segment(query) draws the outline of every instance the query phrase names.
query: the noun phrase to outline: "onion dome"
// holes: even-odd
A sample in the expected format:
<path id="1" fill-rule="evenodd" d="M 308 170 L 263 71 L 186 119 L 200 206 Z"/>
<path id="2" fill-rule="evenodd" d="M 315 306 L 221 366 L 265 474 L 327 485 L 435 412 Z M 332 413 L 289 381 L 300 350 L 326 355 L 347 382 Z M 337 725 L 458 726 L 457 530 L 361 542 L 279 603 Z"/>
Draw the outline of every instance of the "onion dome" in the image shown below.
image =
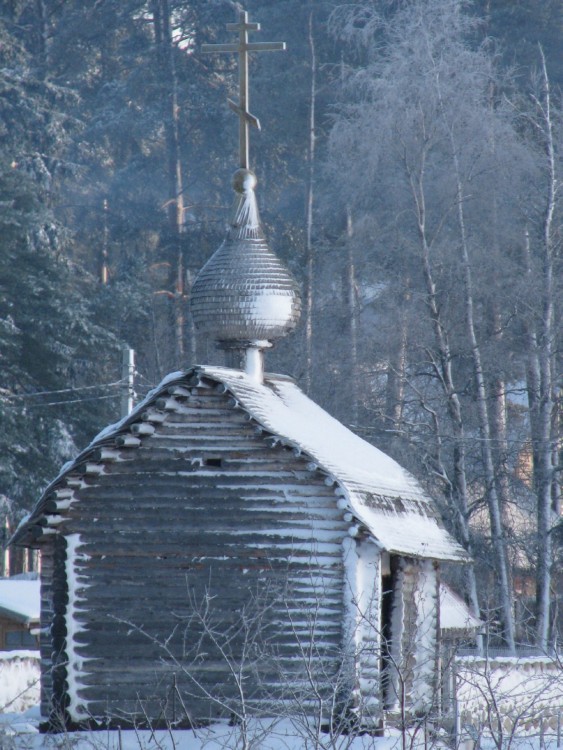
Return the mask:
<path id="1" fill-rule="evenodd" d="M 233 184 L 236 195 L 226 239 L 198 274 L 192 289 L 191 306 L 194 323 L 199 330 L 210 335 L 221 345 L 227 348 L 239 346 L 244 349 L 250 345 L 268 346 L 273 340 L 283 337 L 294 329 L 299 319 L 301 304 L 297 283 L 289 271 L 269 248 L 261 226 L 254 189 L 257 181 L 252 171 L 240 168 L 234 175 Z"/>

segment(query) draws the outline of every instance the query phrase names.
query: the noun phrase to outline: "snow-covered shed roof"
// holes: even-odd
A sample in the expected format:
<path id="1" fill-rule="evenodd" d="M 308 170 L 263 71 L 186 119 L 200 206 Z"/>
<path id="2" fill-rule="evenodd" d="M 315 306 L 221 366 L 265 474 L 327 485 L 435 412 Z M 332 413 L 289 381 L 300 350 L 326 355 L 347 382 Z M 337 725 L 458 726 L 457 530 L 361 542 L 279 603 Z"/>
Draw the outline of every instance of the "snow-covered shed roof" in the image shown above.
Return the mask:
<path id="1" fill-rule="evenodd" d="M 40 580 L 29 580 L 13 578 L 2 578 L 0 581 L 0 615 L 7 616 L 11 619 L 26 624 L 40 621 Z"/>
<path id="2" fill-rule="evenodd" d="M 443 632 L 455 632 L 468 633 L 473 632 L 482 626 L 483 622 L 479 618 L 472 614 L 468 606 L 459 595 L 443 582 L 440 582 L 440 627 Z"/>
<path id="3" fill-rule="evenodd" d="M 356 435 L 307 397 L 289 377 L 267 374 L 262 384 L 241 371 L 218 367 L 200 366 L 187 371 L 174 373 L 166 377 L 129 416 L 102 431 L 85 451 L 64 467 L 61 473 L 47 489 L 32 514 L 16 531 L 11 543 L 29 544 L 31 528 L 39 522 L 45 511 L 46 497 L 98 448 L 113 443 L 116 437 L 128 433 L 144 412 L 160 398 L 174 392 L 174 388 L 188 388 L 203 379 L 223 387 L 233 400 L 233 408 L 242 408 L 264 432 L 266 437 L 292 448 L 297 452 L 310 458 L 312 463 L 340 488 L 339 505 L 348 509 L 360 527 L 364 527 L 381 547 L 389 552 L 414 557 L 456 561 L 467 560 L 467 554 L 445 529 L 439 518 L 435 505 L 414 477 L 386 454 Z"/>

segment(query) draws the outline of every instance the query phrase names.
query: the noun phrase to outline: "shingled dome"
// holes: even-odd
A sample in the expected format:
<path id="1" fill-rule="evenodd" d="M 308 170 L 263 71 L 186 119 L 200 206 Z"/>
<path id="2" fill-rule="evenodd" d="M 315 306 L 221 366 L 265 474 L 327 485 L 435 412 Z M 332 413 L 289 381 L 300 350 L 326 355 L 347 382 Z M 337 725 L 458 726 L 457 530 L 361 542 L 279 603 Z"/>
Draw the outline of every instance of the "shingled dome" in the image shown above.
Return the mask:
<path id="1" fill-rule="evenodd" d="M 284 336 L 295 328 L 299 318 L 301 305 L 297 283 L 287 269 L 269 248 L 261 228 L 255 194 L 256 177 L 250 170 L 240 169 L 234 175 L 233 185 L 237 194 L 226 239 L 200 272 L 193 287 L 191 304 L 194 321 L 197 328 L 222 343 L 271 341 Z"/>

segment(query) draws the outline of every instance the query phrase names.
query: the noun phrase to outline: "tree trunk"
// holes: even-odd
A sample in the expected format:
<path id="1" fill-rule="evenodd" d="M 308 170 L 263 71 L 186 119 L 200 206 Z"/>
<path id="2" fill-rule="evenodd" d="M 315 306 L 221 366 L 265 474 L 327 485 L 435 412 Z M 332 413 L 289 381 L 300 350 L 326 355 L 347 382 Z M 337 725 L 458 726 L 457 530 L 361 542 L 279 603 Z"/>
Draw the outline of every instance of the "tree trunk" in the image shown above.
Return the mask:
<path id="1" fill-rule="evenodd" d="M 317 67 L 315 42 L 313 30 L 313 10 L 309 16 L 308 37 L 311 73 L 310 87 L 309 130 L 308 153 L 308 181 L 306 201 L 306 293 L 305 316 L 305 372 L 304 385 L 305 391 L 308 395 L 311 390 L 313 367 L 313 315 L 315 256 L 313 240 L 314 181 L 316 134 L 316 85 Z"/>
<path id="2" fill-rule="evenodd" d="M 502 512 L 503 525 L 507 530 L 509 526 L 506 520 L 506 513 L 510 499 L 510 491 L 508 469 L 509 448 L 507 433 L 506 398 L 506 383 L 501 376 L 491 378 L 489 391 L 490 395 L 491 444 L 494 463 L 494 470 L 496 481 L 496 488 Z"/>
<path id="3" fill-rule="evenodd" d="M 472 357 L 477 399 L 477 412 L 478 412 L 486 495 L 488 505 L 494 556 L 497 570 L 504 640 L 511 651 L 515 651 L 513 606 L 505 535 L 502 520 L 501 506 L 497 489 L 497 483 L 491 446 L 491 434 L 488 407 L 488 398 L 480 348 L 477 338 L 474 315 L 474 297 L 472 276 L 464 213 L 464 198 L 455 141 L 450 130 L 453 163 L 455 171 L 461 258 L 464 282 L 466 329 Z"/>
<path id="4" fill-rule="evenodd" d="M 358 337 L 359 319 L 358 296 L 356 273 L 355 253 L 352 240 L 353 236 L 353 224 L 351 208 L 347 208 L 347 257 L 346 280 L 346 298 L 348 307 L 349 331 L 349 360 L 350 383 L 350 424 L 358 425 L 359 387 L 358 356 Z"/>
<path id="5" fill-rule="evenodd" d="M 506 394 L 506 386 L 504 373 L 500 371 L 500 363 L 496 359 L 492 364 L 493 372 L 489 379 L 488 393 L 490 394 L 490 427 L 492 441 L 491 445 L 497 493 L 501 510 L 501 521 L 507 538 L 506 532 L 509 528 L 507 513 L 510 500 L 510 493 L 508 467 L 508 453 Z M 492 329 L 491 336 L 496 345 L 495 354 L 501 350 L 504 336 L 502 319 L 501 304 L 496 293 L 494 291 L 489 313 L 490 323 Z M 500 258 L 498 207 L 496 185 L 493 185 L 492 196 L 492 244 L 495 255 Z M 494 113 L 496 88 L 492 80 L 489 86 L 489 106 Z M 497 266 L 493 270 L 493 290 L 501 287 L 497 274 Z M 495 156 L 497 149 L 496 136 L 493 131 L 490 138 L 491 148 Z M 509 581 L 510 590 L 513 591 L 513 580 Z M 511 574 L 510 563 L 508 569 Z"/>
<path id="6" fill-rule="evenodd" d="M 547 193 L 543 217 L 540 248 L 541 270 L 540 285 L 541 307 L 537 330 L 537 365 L 539 377 L 539 387 L 536 403 L 536 434 L 533 438 L 537 463 L 534 468 L 534 475 L 537 503 L 536 640 L 536 644 L 543 650 L 547 650 L 549 637 L 552 552 L 551 536 L 554 471 L 553 458 L 555 441 L 552 432 L 555 408 L 553 384 L 554 330 L 554 291 L 553 276 L 554 254 L 554 219 L 556 204 L 557 176 L 549 80 L 544 55 L 540 48 L 542 65 L 542 100 L 536 100 L 538 115 L 537 125 L 544 142 L 547 172 Z"/>
<path id="7" fill-rule="evenodd" d="M 46 14 L 44 0 L 35 0 L 35 4 L 37 23 L 37 45 L 36 56 L 38 64 L 38 77 L 43 81 L 47 75 L 48 63 L 48 59 L 47 40 L 48 36 Z"/>
<path id="8" fill-rule="evenodd" d="M 465 437 L 461 406 L 457 389 L 454 383 L 452 368 L 452 358 L 447 331 L 437 300 L 437 292 L 430 260 L 430 250 L 426 229 L 426 209 L 424 185 L 426 152 L 423 147 L 418 174 L 413 172 L 408 164 L 404 165 L 408 176 L 414 201 L 418 233 L 420 241 L 420 256 L 424 281 L 426 289 L 426 302 L 437 350 L 436 372 L 445 394 L 448 414 L 451 422 L 453 435 L 453 480 L 451 484 L 451 506 L 455 517 L 454 522 L 460 539 L 468 553 L 472 554 L 469 526 L 469 502 L 466 469 Z M 474 614 L 478 616 L 480 611 L 474 565 L 466 565 L 466 590 L 468 599 Z M 478 647 L 482 649 L 482 640 L 478 638 Z"/>
<path id="9" fill-rule="evenodd" d="M 514 652 L 515 648 L 514 631 L 514 622 L 508 560 L 506 550 L 506 544 L 491 446 L 490 423 L 488 409 L 488 397 L 480 348 L 477 337 L 475 324 L 473 283 L 465 219 L 463 186 L 458 156 L 458 146 L 452 125 L 449 121 L 442 98 L 440 78 L 438 71 L 435 76 L 436 91 L 444 124 L 449 138 L 456 190 L 457 214 L 460 237 L 460 248 L 463 283 L 466 331 L 472 359 L 476 393 L 477 408 L 486 494 L 500 600 L 503 637 L 509 649 Z"/>
<path id="10" fill-rule="evenodd" d="M 177 92 L 177 79 L 173 51 L 173 44 L 170 23 L 170 10 L 168 0 L 152 0 L 152 7 L 157 60 L 161 74 L 166 98 L 163 121 L 166 145 L 167 160 L 168 194 L 166 205 L 170 232 L 170 246 L 168 250 L 170 268 L 169 279 L 170 286 L 169 295 L 173 303 L 173 320 L 176 366 L 184 366 L 184 347 L 186 306 L 185 278 L 183 250 L 184 216 L 183 183 L 182 167 L 180 158 L 178 129 L 179 115 Z"/>
<path id="11" fill-rule="evenodd" d="M 407 277 L 404 281 L 405 290 L 398 295 L 400 300 L 396 327 L 397 335 L 389 359 L 387 371 L 385 417 L 386 429 L 392 430 L 396 434 L 400 433 L 402 426 L 404 399 L 406 361 L 408 338 L 406 310 L 410 296 L 409 287 L 410 281 Z"/>

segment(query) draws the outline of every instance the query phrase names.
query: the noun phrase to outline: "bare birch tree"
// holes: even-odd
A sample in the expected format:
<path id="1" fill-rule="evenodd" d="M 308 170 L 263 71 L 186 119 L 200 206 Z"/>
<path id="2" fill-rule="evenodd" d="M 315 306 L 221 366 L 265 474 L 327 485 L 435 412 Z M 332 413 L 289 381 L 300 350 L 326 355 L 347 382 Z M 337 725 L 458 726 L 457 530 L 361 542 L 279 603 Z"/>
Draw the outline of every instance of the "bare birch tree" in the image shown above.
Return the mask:
<path id="1" fill-rule="evenodd" d="M 555 269 L 560 246 L 560 182 L 555 129 L 557 114 L 553 105 L 545 55 L 540 47 L 541 64 L 537 90 L 532 96 L 533 110 L 527 118 L 533 129 L 543 160 L 541 171 L 542 183 L 538 238 L 535 244 L 539 263 L 538 306 L 535 319 L 529 329 L 528 382 L 531 434 L 533 450 L 534 486 L 537 499 L 536 631 L 536 643 L 543 650 L 547 650 L 549 639 L 552 566 L 553 562 L 551 531 L 557 517 L 557 447 L 558 443 L 554 373 L 556 368 Z"/>
<path id="2" fill-rule="evenodd" d="M 345 199 L 378 230 L 381 255 L 402 253 L 403 277 L 412 283 L 411 308 L 419 310 L 418 333 L 410 338 L 405 370 L 410 389 L 424 406 L 423 422 L 434 430 L 441 468 L 435 461 L 434 477 L 453 501 L 450 505 L 460 539 L 472 550 L 471 516 L 476 508 L 487 506 L 490 532 L 490 554 L 497 582 L 496 599 L 487 606 L 497 608 L 503 639 L 511 650 L 515 644 L 511 575 L 503 517 L 509 494 L 506 466 L 499 456 L 507 453 L 505 386 L 492 375 L 497 366 L 489 330 L 508 327 L 510 306 L 516 304 L 509 285 L 510 255 L 517 220 L 511 202 L 516 203 L 527 165 L 515 119 L 503 100 L 490 93 L 508 88 L 487 48 L 474 46 L 475 24 L 457 0 L 412 1 L 397 11 L 378 17 L 366 3 L 361 14 L 356 6 L 352 21 L 340 13 L 337 19 L 346 31 L 355 30 L 356 38 L 370 39 L 365 56 L 367 63 L 351 73 L 344 88 L 343 102 L 331 134 L 333 159 L 348 166 Z M 439 416 L 427 397 L 431 383 L 439 388 L 447 416 Z M 507 235 L 496 243 L 494 261 L 489 257 L 490 225 L 494 220 L 497 236 Z M 500 299 L 490 284 L 492 263 L 500 264 L 496 275 L 503 290 Z M 467 596 L 477 606 L 477 587 L 471 573 Z M 450 428 L 449 454 L 444 452 L 446 421 Z M 498 347 L 508 345 L 497 336 Z M 425 325 L 431 338 L 423 338 Z M 383 272 L 380 282 L 388 283 Z"/>

